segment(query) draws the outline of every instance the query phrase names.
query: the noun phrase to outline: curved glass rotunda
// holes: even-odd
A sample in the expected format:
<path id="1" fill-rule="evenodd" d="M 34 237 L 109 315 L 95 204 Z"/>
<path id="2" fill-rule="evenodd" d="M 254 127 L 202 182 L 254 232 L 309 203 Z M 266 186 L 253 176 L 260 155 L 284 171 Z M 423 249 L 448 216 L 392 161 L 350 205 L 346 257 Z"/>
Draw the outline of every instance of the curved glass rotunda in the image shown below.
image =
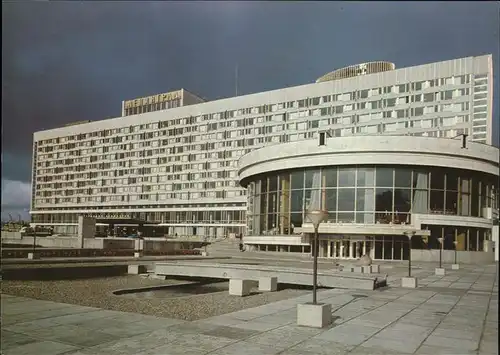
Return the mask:
<path id="1" fill-rule="evenodd" d="M 457 251 L 468 252 L 468 258 L 488 258 L 493 249 L 491 245 L 498 208 L 498 148 L 470 142 L 464 149 L 460 140 L 399 136 L 371 136 L 329 139 L 321 145 L 315 139 L 306 142 L 281 144 L 251 152 L 240 159 L 240 183 L 248 189 L 247 232 L 245 243 L 252 249 L 309 252 L 309 238 L 312 228 L 305 217 L 308 210 L 321 209 L 328 211 L 328 218 L 320 227 L 320 256 L 335 258 L 356 258 L 366 252 L 376 259 L 404 260 L 408 258 L 409 246 L 405 232 L 416 231 L 411 247 L 416 259 L 433 258 L 432 249 L 439 249 L 438 238 L 444 237 L 444 250 L 452 250 L 456 245 Z"/>

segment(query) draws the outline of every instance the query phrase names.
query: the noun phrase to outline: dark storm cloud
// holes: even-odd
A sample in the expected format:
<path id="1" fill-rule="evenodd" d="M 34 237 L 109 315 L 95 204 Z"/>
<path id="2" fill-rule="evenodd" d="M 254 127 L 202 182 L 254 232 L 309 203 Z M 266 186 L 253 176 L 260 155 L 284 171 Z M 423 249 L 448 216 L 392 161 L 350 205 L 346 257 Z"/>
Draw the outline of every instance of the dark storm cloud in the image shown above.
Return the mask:
<path id="1" fill-rule="evenodd" d="M 403 2 L 304 2 L 185 2 L 3 2 L 3 64 L 3 140 L 3 178 L 29 182 L 33 131 L 59 126 L 72 121 L 112 117 L 120 114 L 121 100 L 185 87 L 208 98 L 231 96 L 234 92 L 234 66 L 239 63 L 239 93 L 249 93 L 312 82 L 322 74 L 340 66 L 373 60 L 390 60 L 400 67 L 487 53 L 493 53 L 498 73 L 498 2 Z M 495 106 L 498 106 L 498 80 L 495 84 Z"/>

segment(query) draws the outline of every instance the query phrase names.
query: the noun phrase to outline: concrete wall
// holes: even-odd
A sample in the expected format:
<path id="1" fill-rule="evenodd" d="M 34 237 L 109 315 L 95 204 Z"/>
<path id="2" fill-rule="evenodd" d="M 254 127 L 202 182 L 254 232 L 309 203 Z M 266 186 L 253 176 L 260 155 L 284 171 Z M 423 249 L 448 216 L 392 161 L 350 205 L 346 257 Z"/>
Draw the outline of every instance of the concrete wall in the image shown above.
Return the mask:
<path id="1" fill-rule="evenodd" d="M 457 251 L 457 263 L 476 264 L 481 264 L 494 262 L 494 252 L 468 251 Z M 411 253 L 412 261 L 435 262 L 439 262 L 439 250 L 426 250 L 412 249 Z M 454 263 L 454 256 L 455 254 L 453 250 L 443 250 L 442 255 L 442 261 L 447 264 Z"/>
<path id="2" fill-rule="evenodd" d="M 79 248 L 79 242 L 78 238 L 74 237 L 62 237 L 59 236 L 55 237 L 36 237 L 36 244 L 39 246 L 49 248 Z M 34 237 L 26 236 L 21 239 L 9 238 L 2 238 L 2 243 L 12 243 L 26 245 L 33 245 Z"/>
<path id="3" fill-rule="evenodd" d="M 134 240 L 131 239 L 127 240 L 117 240 L 101 238 L 85 238 L 83 241 L 83 247 L 80 243 L 79 237 L 65 237 L 57 236 L 53 237 L 36 237 L 36 245 L 47 248 L 77 248 L 100 249 L 134 249 Z M 11 238 L 2 238 L 2 243 L 13 243 L 27 245 L 33 245 L 33 237 L 26 236 L 21 239 Z"/>
<path id="4" fill-rule="evenodd" d="M 499 227 L 498 225 L 494 225 L 492 229 L 492 238 L 494 250 L 495 257 L 495 261 L 499 261 L 499 250 L 500 246 L 499 241 Z"/>
<path id="5" fill-rule="evenodd" d="M 79 216 L 78 219 L 78 235 L 79 246 L 77 247 L 84 247 L 85 239 L 90 238 L 94 238 L 96 231 L 96 219 L 91 217 Z"/>
<path id="6" fill-rule="evenodd" d="M 319 146 L 317 140 L 310 140 L 280 144 L 279 149 L 271 146 L 255 150 L 241 157 L 238 162 L 238 175 L 244 186 L 255 176 L 264 173 L 283 170 L 332 165 L 394 165 L 435 166 L 461 169 L 465 167 L 470 170 L 483 172 L 498 176 L 499 154 L 498 148 L 478 143 L 469 142 L 466 150 L 462 148 L 461 140 L 442 139 L 430 137 L 408 136 L 387 136 L 379 135 L 368 138 L 361 136 L 339 137 L 327 139 L 325 145 Z"/>
<path id="7" fill-rule="evenodd" d="M 21 239 L 21 234 L 20 232 L 16 232 L 2 231 L 1 234 L 2 242 L 6 242 L 3 240 L 10 239 Z"/>

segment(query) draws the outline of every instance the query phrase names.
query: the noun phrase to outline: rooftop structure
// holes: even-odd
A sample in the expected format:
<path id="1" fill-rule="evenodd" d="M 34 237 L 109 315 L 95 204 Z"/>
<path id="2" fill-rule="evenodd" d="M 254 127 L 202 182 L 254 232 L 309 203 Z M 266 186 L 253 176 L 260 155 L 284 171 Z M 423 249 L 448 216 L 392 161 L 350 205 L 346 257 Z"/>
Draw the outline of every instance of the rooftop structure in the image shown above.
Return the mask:
<path id="1" fill-rule="evenodd" d="M 327 81 L 344 79 L 353 77 L 361 75 L 365 75 L 383 72 L 393 70 L 395 69 L 395 64 L 390 62 L 382 61 L 375 61 L 373 62 L 364 63 L 341 68 L 336 70 L 328 73 L 317 79 L 316 82 L 323 82 Z"/>

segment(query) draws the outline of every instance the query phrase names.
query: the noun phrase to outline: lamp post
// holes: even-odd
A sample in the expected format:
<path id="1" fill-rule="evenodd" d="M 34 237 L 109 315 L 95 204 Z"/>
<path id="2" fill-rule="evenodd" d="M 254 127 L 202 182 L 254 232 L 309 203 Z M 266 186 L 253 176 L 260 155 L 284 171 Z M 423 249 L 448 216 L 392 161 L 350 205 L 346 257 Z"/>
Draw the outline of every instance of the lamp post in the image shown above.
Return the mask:
<path id="1" fill-rule="evenodd" d="M 313 260 L 313 304 L 316 305 L 317 303 L 317 269 L 318 247 L 318 231 L 320 223 L 324 221 L 328 215 L 328 212 L 323 210 L 312 210 L 307 213 L 306 217 L 310 220 L 314 227 L 314 236 L 312 248 L 314 254 L 313 255 L 314 259 Z"/>
<path id="2" fill-rule="evenodd" d="M 408 237 L 409 245 L 409 250 L 408 267 L 408 277 L 411 277 L 411 238 L 415 235 L 416 231 L 405 231 L 404 234 Z"/>
<path id="3" fill-rule="evenodd" d="M 457 265 L 457 246 L 458 242 L 456 239 L 453 241 L 454 247 L 454 264 Z"/>
<path id="4" fill-rule="evenodd" d="M 439 237 L 438 240 L 440 243 L 439 261 L 439 267 L 441 270 L 442 266 L 442 254 L 443 246 L 444 242 L 443 244 L 444 239 L 443 237 Z"/>

